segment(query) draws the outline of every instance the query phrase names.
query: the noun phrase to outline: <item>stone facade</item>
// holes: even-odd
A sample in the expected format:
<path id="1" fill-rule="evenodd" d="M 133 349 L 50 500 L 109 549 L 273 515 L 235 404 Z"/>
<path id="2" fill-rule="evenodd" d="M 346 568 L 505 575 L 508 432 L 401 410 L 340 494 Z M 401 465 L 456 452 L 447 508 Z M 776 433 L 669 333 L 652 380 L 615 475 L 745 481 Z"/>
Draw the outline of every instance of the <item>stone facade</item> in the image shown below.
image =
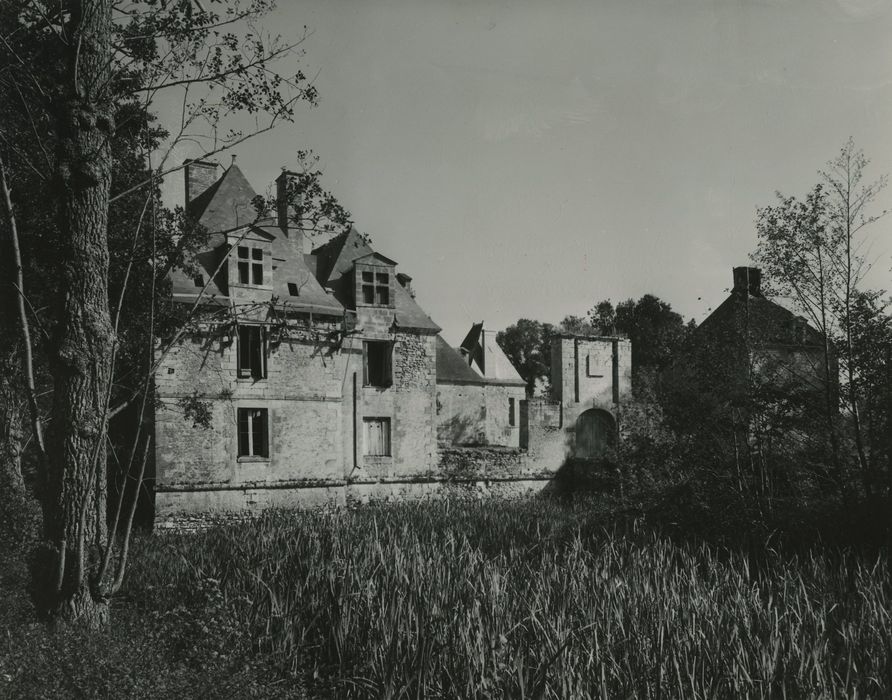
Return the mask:
<path id="1" fill-rule="evenodd" d="M 437 326 L 416 303 L 409 276 L 397 271 L 397 263 L 374 251 L 355 229 L 306 254 L 300 231 L 289 227 L 286 207 L 280 206 L 276 221 L 247 221 L 244 211 L 255 193 L 234 164 L 217 180 L 214 164 L 194 163 L 186 167 L 187 210 L 212 232 L 209 250 L 199 255 L 203 273 L 189 280 L 181 273 L 172 274 L 173 299 L 197 310 L 186 332 L 174 340 L 160 338 L 155 379 L 155 519 L 157 526 L 193 526 L 218 515 L 255 512 L 264 508 L 346 503 L 381 498 L 424 498 L 451 495 L 519 494 L 542 489 L 567 459 L 578 455 L 581 434 L 588 447 L 613 440 L 605 431 L 605 419 L 585 422 L 586 411 L 600 410 L 615 426 L 619 407 L 629 392 L 629 343 L 617 338 L 557 337 L 552 358 L 554 395 L 550 401 L 526 400 L 525 385 L 488 331 L 477 323 L 457 350 L 446 345 Z M 277 180 L 281 192 L 288 173 Z"/>

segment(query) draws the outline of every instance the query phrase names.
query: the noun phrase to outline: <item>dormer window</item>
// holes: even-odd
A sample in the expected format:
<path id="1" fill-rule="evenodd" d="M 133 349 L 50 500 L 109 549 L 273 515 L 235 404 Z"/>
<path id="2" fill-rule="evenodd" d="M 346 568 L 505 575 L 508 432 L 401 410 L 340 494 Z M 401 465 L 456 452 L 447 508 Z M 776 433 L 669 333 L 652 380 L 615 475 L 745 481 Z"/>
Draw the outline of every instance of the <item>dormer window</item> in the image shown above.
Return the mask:
<path id="1" fill-rule="evenodd" d="M 260 248 L 245 246 L 238 246 L 237 257 L 239 284 L 254 285 L 258 286 L 263 285 L 263 250 Z"/>
<path id="2" fill-rule="evenodd" d="M 361 272 L 362 280 L 362 296 L 364 304 L 387 306 L 390 302 L 390 277 L 389 273 L 385 273 L 368 271 Z"/>
<path id="3" fill-rule="evenodd" d="M 359 306 L 393 307 L 395 290 L 394 285 L 396 278 L 394 267 L 397 263 L 377 253 L 372 253 L 355 261 L 354 278 L 355 303 Z"/>

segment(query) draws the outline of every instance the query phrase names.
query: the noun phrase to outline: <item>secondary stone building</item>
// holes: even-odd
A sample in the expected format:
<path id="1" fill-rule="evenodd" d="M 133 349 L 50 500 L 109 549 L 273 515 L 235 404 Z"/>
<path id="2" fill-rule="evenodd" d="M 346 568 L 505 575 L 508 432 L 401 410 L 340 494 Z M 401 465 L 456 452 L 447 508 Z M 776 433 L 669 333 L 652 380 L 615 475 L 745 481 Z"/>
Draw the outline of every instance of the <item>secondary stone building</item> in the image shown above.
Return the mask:
<path id="1" fill-rule="evenodd" d="M 497 446 L 515 448 L 520 447 L 521 417 L 521 406 L 526 398 L 526 384 L 496 342 L 495 334 L 479 324 L 474 324 L 458 349 L 451 348 L 441 336 L 437 340 L 437 426 L 439 443 L 444 446 Z"/>
<path id="2" fill-rule="evenodd" d="M 733 285 L 729 296 L 695 330 L 684 362 L 688 372 L 697 372 L 697 382 L 710 388 L 713 394 L 742 405 L 758 391 L 766 399 L 771 397 L 788 402 L 792 399 L 801 404 L 813 401 L 825 402 L 827 398 L 826 388 L 829 377 L 832 403 L 836 402 L 838 367 L 835 350 L 831 342 L 825 347 L 823 335 L 800 316 L 763 294 L 760 269 L 752 267 L 734 267 L 733 272 Z"/>
<path id="3" fill-rule="evenodd" d="M 285 200 L 289 174 L 277 178 L 278 210 L 274 219 L 259 219 L 251 204 L 257 195 L 234 162 L 222 175 L 215 163 L 192 161 L 185 168 L 187 211 L 211 233 L 207 248 L 198 255 L 199 273 L 171 275 L 173 299 L 191 311 L 190 323 L 176 337 L 160 339 L 155 378 L 155 522 L 178 525 L 205 514 L 384 497 L 415 497 L 455 487 L 511 492 L 541 488 L 569 456 L 600 456 L 615 440 L 621 405 L 629 390 L 630 360 L 628 340 L 563 336 L 554 340 L 552 398 L 527 401 L 522 380 L 483 324 L 475 325 L 457 350 L 439 336 L 440 329 L 416 302 L 411 278 L 353 228 L 307 253 L 302 231 L 292 226 Z"/>

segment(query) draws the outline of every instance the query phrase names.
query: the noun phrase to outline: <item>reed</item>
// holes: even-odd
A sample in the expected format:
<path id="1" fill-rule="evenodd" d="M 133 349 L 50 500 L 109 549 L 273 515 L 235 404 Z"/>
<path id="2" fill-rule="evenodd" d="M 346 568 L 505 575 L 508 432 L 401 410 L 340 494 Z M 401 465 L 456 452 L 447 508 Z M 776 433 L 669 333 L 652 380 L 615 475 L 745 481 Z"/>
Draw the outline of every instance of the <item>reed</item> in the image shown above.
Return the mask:
<path id="1" fill-rule="evenodd" d="M 755 553 L 676 540 L 635 523 L 606 528 L 590 507 L 535 499 L 509 502 L 442 502 L 369 506 L 351 510 L 293 513 L 271 512 L 247 524 L 218 526 L 198 534 L 140 540 L 130 587 L 165 591 L 169 600 L 183 606 L 199 591 L 213 590 L 219 610 L 209 634 L 225 635 L 224 645 L 247 644 L 320 695 L 343 697 L 536 697 L 540 698 L 639 697 L 872 697 L 892 695 L 892 594 L 887 554 L 868 558 L 846 550 L 807 550 L 794 554 L 765 550 Z"/>

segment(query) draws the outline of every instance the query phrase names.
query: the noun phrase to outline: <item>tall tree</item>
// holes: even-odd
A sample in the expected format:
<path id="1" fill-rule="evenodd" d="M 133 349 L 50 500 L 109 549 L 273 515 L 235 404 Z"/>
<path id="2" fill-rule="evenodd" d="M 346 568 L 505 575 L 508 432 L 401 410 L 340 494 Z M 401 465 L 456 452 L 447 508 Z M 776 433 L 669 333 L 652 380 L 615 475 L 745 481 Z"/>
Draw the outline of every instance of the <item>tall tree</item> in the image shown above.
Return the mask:
<path id="1" fill-rule="evenodd" d="M 637 390 L 643 389 L 642 385 L 651 383 L 656 372 L 665 367 L 688 336 L 691 328 L 685 325 L 682 316 L 673 310 L 670 304 L 651 294 L 646 294 L 637 300 L 628 299 L 614 306 L 610 300 L 602 300 L 590 310 L 588 315 L 590 323 L 601 333 L 607 335 L 623 334 L 630 339 L 632 347 L 632 362 L 633 380 Z"/>
<path id="2" fill-rule="evenodd" d="M 208 156 L 292 117 L 298 101 L 315 102 L 315 89 L 300 72 L 290 78 L 272 71 L 272 61 L 293 51 L 303 38 L 287 44 L 269 36 L 254 25 L 273 5 L 265 0 L 219 4 L 212 12 L 195 0 L 124 2 L 105 0 L 40 1 L 3 7 L 2 63 L 8 68 L 0 74 L 3 101 L 14 101 L 34 126 L 32 136 L 46 163 L 37 163 L 4 132 L 5 147 L 26 167 L 52 173 L 47 201 L 56 211 L 61 264 L 54 296 L 55 317 L 49 350 L 53 380 L 52 418 L 43 462 L 47 485 L 44 529 L 49 544 L 44 559 L 51 594 L 45 603 L 52 618 L 93 626 L 102 624 L 108 617 L 108 596 L 118 587 L 126 558 L 126 544 L 113 583 L 108 565 L 113 544 L 105 532 L 106 454 L 113 367 L 121 345 L 109 305 L 109 205 L 142 190 L 152 214 L 158 213 L 151 193 L 161 175 L 174 169 L 166 163 L 172 146 L 187 135 L 191 138 L 202 122 L 207 126 L 202 156 Z M 132 117 L 145 122 L 155 96 L 162 90 L 179 90 L 183 97 L 180 123 L 144 180 L 113 189 L 114 136 L 125 125 L 115 119 L 124 103 L 133 104 Z M 256 116 L 258 126 L 250 132 L 222 132 L 220 122 L 226 115 L 246 111 Z M 8 211 L 6 218 L 14 238 L 15 211 Z M 150 442 L 147 436 L 139 452 L 147 454 Z M 29 321 L 25 314 L 21 330 L 25 335 Z"/>
<path id="3" fill-rule="evenodd" d="M 837 408 L 837 382 L 836 357 L 842 374 L 841 397 L 851 424 L 854 450 L 863 488 L 869 495 L 873 490 L 872 458 L 861 415 L 869 386 L 863 383 L 864 359 L 873 352 L 869 346 L 859 348 L 859 342 L 867 342 L 871 335 L 860 332 L 867 320 L 865 313 L 872 306 L 863 304 L 863 277 L 869 266 L 862 254 L 865 229 L 886 212 L 872 214 L 869 207 L 886 184 L 885 177 L 866 183 L 864 173 L 869 161 L 850 139 L 821 174 L 822 180 L 802 200 L 778 194 L 778 204 L 759 209 L 757 222 L 758 246 L 752 258 L 763 269 L 774 293 L 788 298 L 824 337 L 825 421 L 833 446 L 835 463 L 840 464 L 840 438 L 832 420 Z"/>
<path id="4" fill-rule="evenodd" d="M 548 382 L 551 364 L 550 340 L 555 331 L 554 327 L 550 324 L 528 319 L 521 319 L 497 334 L 497 342 L 523 379 L 527 382 L 527 396 L 534 396 L 538 382 Z"/>

